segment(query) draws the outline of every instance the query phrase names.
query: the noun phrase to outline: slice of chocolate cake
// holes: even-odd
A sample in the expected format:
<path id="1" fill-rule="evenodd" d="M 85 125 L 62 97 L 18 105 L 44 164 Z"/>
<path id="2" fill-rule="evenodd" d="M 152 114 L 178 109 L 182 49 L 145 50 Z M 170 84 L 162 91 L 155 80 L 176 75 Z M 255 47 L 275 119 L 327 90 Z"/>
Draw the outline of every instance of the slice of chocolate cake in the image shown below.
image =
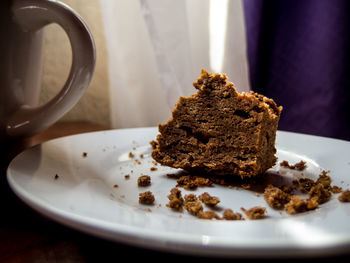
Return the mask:
<path id="1" fill-rule="evenodd" d="M 225 74 L 212 74 L 202 69 L 200 78 L 192 84 L 198 91 L 190 97 L 181 97 L 172 112 L 172 117 L 164 124 L 159 125 L 159 134 L 156 140 L 151 142 L 153 148 L 152 157 L 160 164 L 176 168 L 181 168 L 190 172 L 208 173 L 216 175 L 237 175 L 241 177 L 248 177 L 263 173 L 275 164 L 276 160 L 275 138 L 280 114 L 282 107 L 278 107 L 273 100 L 252 92 L 239 94 L 235 89 L 233 83 L 229 82 Z"/>

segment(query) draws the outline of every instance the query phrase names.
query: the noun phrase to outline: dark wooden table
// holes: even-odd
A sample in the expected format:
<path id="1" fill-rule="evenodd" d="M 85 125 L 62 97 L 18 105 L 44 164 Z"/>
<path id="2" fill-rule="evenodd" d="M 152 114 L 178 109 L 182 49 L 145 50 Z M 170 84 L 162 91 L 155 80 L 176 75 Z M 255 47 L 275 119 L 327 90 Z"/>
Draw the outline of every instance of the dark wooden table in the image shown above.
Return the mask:
<path id="1" fill-rule="evenodd" d="M 67 122 L 65 123 L 57 123 L 42 133 L 31 138 L 24 140 L 19 143 L 12 143 L 1 147 L 0 170 L 1 168 L 0 191 L 0 262 L 115 262 L 120 261 L 137 262 L 134 260 L 146 260 L 146 262 L 209 262 L 238 261 L 230 259 L 205 258 L 182 255 L 178 255 L 162 252 L 149 250 L 112 242 L 85 234 L 61 225 L 42 216 L 21 202 L 10 189 L 7 183 L 6 176 L 7 167 L 11 159 L 19 152 L 29 147 L 50 139 L 56 138 L 62 136 L 105 129 L 106 128 L 95 124 L 80 122 Z M 344 255 L 334 258 L 320 258 L 316 261 L 328 262 L 343 261 L 350 258 L 350 250 L 348 255 Z M 280 262 L 280 259 L 266 260 L 260 260 L 258 261 Z M 298 261 L 306 261 L 310 262 L 310 259 L 298 259 Z M 257 261 L 255 260 L 243 260 L 246 262 Z"/>

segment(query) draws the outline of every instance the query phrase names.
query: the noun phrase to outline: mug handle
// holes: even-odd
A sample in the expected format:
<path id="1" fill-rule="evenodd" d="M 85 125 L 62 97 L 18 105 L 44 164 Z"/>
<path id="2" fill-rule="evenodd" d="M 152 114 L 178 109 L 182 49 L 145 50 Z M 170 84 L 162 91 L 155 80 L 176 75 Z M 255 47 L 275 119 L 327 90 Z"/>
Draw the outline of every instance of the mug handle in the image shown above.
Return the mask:
<path id="1" fill-rule="evenodd" d="M 24 105 L 9 117 L 7 124 L 6 129 L 9 136 L 29 136 L 41 131 L 51 125 L 59 119 L 75 105 L 84 93 L 90 82 L 94 71 L 95 63 L 95 47 L 92 35 L 82 18 L 72 9 L 68 6 L 58 1 L 45 0 L 40 1 L 30 0 L 14 0 L 12 8 L 15 21 L 26 31 L 36 31 L 51 23 L 56 23 L 62 27 L 68 36 L 71 44 L 72 52 L 72 64 L 68 78 L 60 92 L 53 98 L 45 104 L 37 107 L 32 107 Z"/>

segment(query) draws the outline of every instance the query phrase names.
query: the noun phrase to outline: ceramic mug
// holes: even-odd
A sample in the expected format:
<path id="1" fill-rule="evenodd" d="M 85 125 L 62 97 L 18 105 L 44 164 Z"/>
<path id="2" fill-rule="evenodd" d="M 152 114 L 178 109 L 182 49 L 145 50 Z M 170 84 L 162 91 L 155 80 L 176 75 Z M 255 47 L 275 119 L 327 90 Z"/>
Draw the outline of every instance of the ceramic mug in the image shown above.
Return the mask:
<path id="1" fill-rule="evenodd" d="M 0 5 L 0 132 L 0 142 L 17 138 L 27 137 L 43 130 L 55 122 L 71 109 L 81 97 L 91 81 L 95 65 L 95 48 L 93 39 L 86 25 L 80 16 L 68 6 L 60 2 L 51 0 L 1 0 Z M 61 26 L 68 36 L 72 50 L 72 63 L 68 79 L 58 94 L 44 105 L 38 105 L 40 90 L 40 82 L 42 61 L 43 27 L 51 23 L 56 23 Z"/>

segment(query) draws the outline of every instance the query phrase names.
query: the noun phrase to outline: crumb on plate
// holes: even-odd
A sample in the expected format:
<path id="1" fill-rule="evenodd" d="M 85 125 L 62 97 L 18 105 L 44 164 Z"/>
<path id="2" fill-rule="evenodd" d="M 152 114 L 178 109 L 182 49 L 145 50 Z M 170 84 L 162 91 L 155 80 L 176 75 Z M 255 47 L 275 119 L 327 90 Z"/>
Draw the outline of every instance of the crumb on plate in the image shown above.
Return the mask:
<path id="1" fill-rule="evenodd" d="M 266 207 L 256 206 L 249 209 L 244 209 L 246 208 L 241 207 L 241 209 L 246 215 L 249 220 L 260 219 L 264 218 L 266 213 Z"/>
<path id="2" fill-rule="evenodd" d="M 155 199 L 155 198 L 152 192 L 150 191 L 145 191 L 147 192 L 140 193 L 139 196 L 139 203 L 141 204 L 152 205 L 154 203 Z"/>
<path id="3" fill-rule="evenodd" d="M 280 164 L 281 167 L 283 167 L 295 170 L 302 171 L 307 167 L 306 162 L 302 160 L 297 163 L 296 163 L 293 165 L 289 164 L 289 162 L 285 160 L 283 160 Z"/>
<path id="4" fill-rule="evenodd" d="M 138 185 L 138 186 L 142 186 L 142 187 L 151 185 L 151 177 L 147 175 L 143 175 L 139 177 L 137 181 Z"/>
<path id="5" fill-rule="evenodd" d="M 230 209 L 225 209 L 223 213 L 223 215 L 222 219 L 227 220 L 244 220 L 242 216 L 242 214 L 238 213 L 239 212 L 235 213 Z"/>
<path id="6" fill-rule="evenodd" d="M 205 204 L 209 206 L 213 206 L 217 205 L 220 201 L 220 199 L 219 198 L 215 196 L 211 196 L 208 192 L 204 192 L 204 193 L 198 196 L 198 197 L 200 200 L 201 201 Z"/>
<path id="7" fill-rule="evenodd" d="M 169 201 L 167 205 L 167 207 L 171 208 L 175 210 L 182 211 L 182 207 L 183 207 L 184 200 L 182 197 L 181 191 L 177 188 L 172 188 L 169 195 L 168 196 Z"/>
<path id="8" fill-rule="evenodd" d="M 284 207 L 284 205 L 290 201 L 290 194 L 289 194 L 274 186 L 270 184 L 265 188 L 264 193 L 263 195 L 265 200 L 271 207 L 279 209 Z"/>
<path id="9" fill-rule="evenodd" d="M 342 193 L 338 198 L 339 201 L 342 202 L 350 202 L 350 190 L 347 190 L 343 192 Z"/>

